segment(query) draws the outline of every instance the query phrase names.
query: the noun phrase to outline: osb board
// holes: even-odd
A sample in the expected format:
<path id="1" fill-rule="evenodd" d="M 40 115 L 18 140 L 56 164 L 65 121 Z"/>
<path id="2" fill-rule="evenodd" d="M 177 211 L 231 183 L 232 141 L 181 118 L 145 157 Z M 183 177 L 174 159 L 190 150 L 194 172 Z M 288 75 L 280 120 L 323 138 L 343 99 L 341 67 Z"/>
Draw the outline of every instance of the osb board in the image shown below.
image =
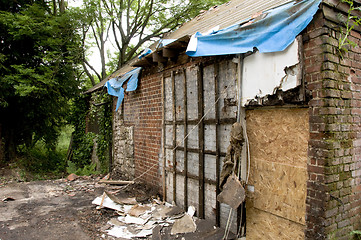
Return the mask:
<path id="1" fill-rule="evenodd" d="M 309 134 L 309 127 L 308 123 L 309 119 L 308 114 L 308 109 L 304 108 L 299 108 L 295 109 L 281 109 L 259 110 L 247 110 L 247 131 L 250 143 L 250 150 L 252 159 L 270 161 L 279 163 L 283 163 L 294 166 L 302 167 L 306 167 L 307 161 L 307 154 Z"/>
<path id="2" fill-rule="evenodd" d="M 305 207 L 307 173 L 306 169 L 307 163 L 308 133 L 308 113 L 307 109 L 273 109 L 271 110 L 251 110 L 247 111 L 247 131 L 250 143 L 251 163 L 249 185 L 254 185 L 254 193 L 248 193 L 249 200 L 247 201 L 248 205 L 284 218 L 303 224 L 305 223 Z"/>
<path id="3" fill-rule="evenodd" d="M 296 223 L 283 218 L 278 217 L 269 213 L 252 208 L 247 208 L 247 220 L 246 234 L 247 240 L 257 240 L 261 239 L 274 240 L 287 240 L 291 239 L 293 240 L 304 239 L 304 234 L 305 226 L 301 224 Z"/>
<path id="4" fill-rule="evenodd" d="M 254 186 L 254 193 L 248 193 L 249 201 L 246 201 L 252 206 L 257 208 L 302 224 L 305 224 L 305 214 L 306 208 L 305 204 L 306 194 L 306 188 L 307 174 L 306 169 L 278 164 L 273 162 L 261 161 L 254 161 L 251 165 L 251 172 L 249 184 Z"/>

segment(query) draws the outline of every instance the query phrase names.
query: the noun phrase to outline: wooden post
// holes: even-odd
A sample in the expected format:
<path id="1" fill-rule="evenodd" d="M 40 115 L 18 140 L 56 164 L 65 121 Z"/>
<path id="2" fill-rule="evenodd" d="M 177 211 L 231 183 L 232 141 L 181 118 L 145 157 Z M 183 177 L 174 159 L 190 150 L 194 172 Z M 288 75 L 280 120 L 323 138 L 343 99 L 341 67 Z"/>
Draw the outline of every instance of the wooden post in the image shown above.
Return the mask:
<path id="1" fill-rule="evenodd" d="M 203 94 L 203 65 L 199 63 L 198 67 L 197 76 L 198 98 L 198 121 L 200 121 L 199 125 L 198 126 L 198 132 L 199 154 L 199 207 L 199 218 L 204 218 L 204 203 L 205 205 L 204 197 L 204 193 L 205 189 L 204 184 L 204 123 L 202 119 L 204 113 Z"/>
<path id="2" fill-rule="evenodd" d="M 187 210 L 188 208 L 188 145 L 188 138 L 185 138 L 184 141 L 184 189 L 184 209 Z M 184 110 L 184 137 L 186 137 L 188 133 L 188 125 L 187 120 L 188 122 L 188 117 L 187 110 L 188 112 L 187 103 L 187 81 L 186 70 L 187 69 L 183 68 L 183 80 L 184 94 L 183 98 Z"/>
<path id="3" fill-rule="evenodd" d="M 162 82 L 161 84 L 162 90 L 161 88 L 162 100 L 162 146 L 163 168 L 162 172 L 163 178 L 163 200 L 164 202 L 167 200 L 166 181 L 166 165 L 165 148 L 166 140 L 165 129 L 166 131 L 165 124 L 165 93 L 164 89 L 165 87 L 165 78 L 163 74 L 162 78 Z"/>
<path id="4" fill-rule="evenodd" d="M 215 93 L 215 101 L 217 101 L 215 105 L 215 110 L 216 130 L 215 128 L 216 134 L 216 196 L 218 196 L 220 192 L 219 184 L 220 180 L 220 154 L 219 127 L 219 123 L 220 125 L 219 116 L 219 105 L 217 100 L 218 100 L 220 94 L 219 93 L 219 63 L 215 61 L 214 66 L 214 74 L 215 90 L 214 95 Z M 217 200 L 216 203 L 216 226 L 220 227 L 220 204 Z"/>
<path id="5" fill-rule="evenodd" d="M 174 71 L 172 71 L 171 74 L 172 92 L 172 99 L 173 107 L 172 105 L 173 122 L 172 127 L 173 125 L 173 145 L 172 143 L 173 149 L 173 201 L 176 202 L 176 101 L 175 84 L 175 80 Z"/>

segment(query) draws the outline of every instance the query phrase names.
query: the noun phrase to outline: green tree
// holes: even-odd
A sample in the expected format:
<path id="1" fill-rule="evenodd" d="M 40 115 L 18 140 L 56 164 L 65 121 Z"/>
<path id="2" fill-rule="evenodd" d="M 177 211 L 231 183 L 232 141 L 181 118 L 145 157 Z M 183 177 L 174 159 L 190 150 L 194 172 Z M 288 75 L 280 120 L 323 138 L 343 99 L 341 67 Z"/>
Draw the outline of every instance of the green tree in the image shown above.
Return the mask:
<path id="1" fill-rule="evenodd" d="M 209 7 L 229 1 L 227 0 L 187 0 L 183 1 L 175 0 L 84 0 L 84 10 L 88 17 L 89 27 L 84 29 L 84 39 L 93 38 L 100 55 L 101 73 L 98 73 L 92 65 L 91 67 L 84 54 L 84 67 L 89 78 L 95 83 L 93 74 L 97 75 L 99 82 L 107 76 L 106 66 L 115 66 L 116 69 L 111 69 L 111 71 L 118 69 L 135 56 L 146 43 L 156 41 L 163 35 L 174 30 L 182 24 L 199 14 L 200 10 L 207 10 Z M 105 50 L 105 46 L 109 40 L 109 36 L 112 36 L 117 52 L 108 54 Z M 112 64 L 106 63 L 106 57 L 116 62 Z"/>
<path id="2" fill-rule="evenodd" d="M 80 22 L 73 17 L 78 15 L 70 10 L 65 12 L 61 3 L 59 11 L 46 1 L 35 0 L 23 1 L 9 1 L 7 5 L 1 1 L 0 22 L 0 117 L 0 122 L 5 148 L 6 159 L 8 160 L 16 154 L 17 147 L 21 145 L 32 146 L 39 140 L 44 140 L 48 149 L 54 149 L 60 127 L 65 123 L 64 118 L 68 112 L 69 100 L 79 93 L 79 83 L 77 79 L 79 72 L 78 67 L 82 60 L 81 37 L 77 34 Z"/>

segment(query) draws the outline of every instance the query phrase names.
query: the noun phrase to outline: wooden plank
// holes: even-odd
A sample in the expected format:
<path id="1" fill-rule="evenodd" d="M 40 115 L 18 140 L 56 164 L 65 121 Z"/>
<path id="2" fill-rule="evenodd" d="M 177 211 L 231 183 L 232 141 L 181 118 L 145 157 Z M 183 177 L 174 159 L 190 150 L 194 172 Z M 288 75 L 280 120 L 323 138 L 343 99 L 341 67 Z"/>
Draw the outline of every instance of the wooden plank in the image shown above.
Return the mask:
<path id="1" fill-rule="evenodd" d="M 197 72 L 198 102 L 198 119 L 200 122 L 198 126 L 198 136 L 199 142 L 198 140 L 199 146 L 199 169 L 198 173 L 199 177 L 199 214 L 198 218 L 204 218 L 204 212 L 205 214 L 204 207 L 204 125 L 203 120 L 201 121 L 202 118 L 204 113 L 203 94 L 203 68 L 202 64 L 199 64 L 198 67 Z"/>
<path id="2" fill-rule="evenodd" d="M 217 101 L 219 97 L 219 82 L 218 84 L 219 78 L 218 79 L 219 69 L 219 63 L 217 62 L 215 63 L 214 64 L 214 74 L 215 90 L 214 95 L 215 93 L 215 102 L 216 100 L 215 111 L 216 131 L 216 182 L 216 196 L 218 196 L 220 192 L 219 184 L 220 180 L 220 160 L 219 133 L 218 135 L 219 129 L 219 123 L 220 125 L 219 118 L 219 110 L 218 101 Z M 216 226 L 220 227 L 220 204 L 217 200 L 216 203 Z"/>
<path id="3" fill-rule="evenodd" d="M 197 175 L 192 174 L 188 172 L 189 173 L 183 172 L 185 171 L 176 170 L 176 172 L 174 172 L 178 175 L 177 176 L 181 175 L 181 176 L 185 177 L 186 173 L 187 174 L 187 178 L 190 179 L 197 180 L 198 182 L 198 178 L 199 179 Z M 216 185 L 216 181 L 205 177 L 204 179 L 204 183 L 207 183 L 212 185 Z M 167 168 L 167 171 L 170 173 L 174 173 L 173 168 Z"/>
<path id="4" fill-rule="evenodd" d="M 188 209 L 188 145 L 188 138 L 184 138 L 184 150 L 183 148 L 184 155 L 184 173 L 185 171 L 184 180 L 184 210 Z M 187 69 L 183 68 L 183 85 L 184 89 L 183 104 L 184 108 L 183 113 L 184 111 L 184 117 L 183 121 L 184 127 L 183 126 L 184 132 L 184 137 L 186 137 L 188 133 L 188 129 L 187 117 L 188 119 L 187 110 L 187 83 L 186 70 Z"/>
<path id="5" fill-rule="evenodd" d="M 238 120 L 235 118 L 226 118 L 222 119 L 217 119 L 219 120 L 213 119 L 204 119 L 203 122 L 206 125 L 224 124 L 232 124 L 236 122 Z M 187 124 L 190 125 L 194 125 L 198 124 L 198 121 L 200 120 L 188 120 Z M 184 120 L 177 120 L 176 123 L 178 125 L 182 125 L 184 124 Z M 173 123 L 173 121 L 168 121 L 170 120 L 164 122 L 166 123 L 164 124 L 168 125 L 172 125 Z"/>
<path id="6" fill-rule="evenodd" d="M 174 71 L 171 72 L 172 91 L 172 99 L 173 104 L 172 108 L 173 122 L 173 140 L 172 144 L 173 148 L 173 172 L 174 170 L 173 179 L 173 201 L 176 202 L 176 101 L 175 84 L 175 80 Z"/>
<path id="7" fill-rule="evenodd" d="M 116 180 L 100 180 L 99 183 L 101 183 L 113 185 L 123 185 L 130 184 L 134 184 L 134 181 L 130 181 Z"/>
<path id="8" fill-rule="evenodd" d="M 187 152 L 196 153 L 200 153 L 201 151 L 201 150 L 197 148 L 193 148 L 187 147 Z M 203 150 L 203 153 L 206 154 L 212 155 L 216 156 L 217 155 L 217 152 L 216 151 L 208 150 Z M 178 146 L 177 146 L 175 150 L 182 151 L 184 151 L 184 147 Z M 218 155 L 221 157 L 225 157 L 226 155 L 226 153 L 224 152 L 219 152 Z M 173 146 L 167 145 L 165 145 L 165 149 L 169 149 L 173 150 Z"/>

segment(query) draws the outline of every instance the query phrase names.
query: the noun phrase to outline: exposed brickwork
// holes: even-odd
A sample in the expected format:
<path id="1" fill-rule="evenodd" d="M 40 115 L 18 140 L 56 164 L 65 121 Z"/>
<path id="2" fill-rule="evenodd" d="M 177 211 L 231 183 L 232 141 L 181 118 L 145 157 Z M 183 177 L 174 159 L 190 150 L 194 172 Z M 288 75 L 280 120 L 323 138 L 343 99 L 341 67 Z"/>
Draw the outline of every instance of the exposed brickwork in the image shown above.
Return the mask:
<path id="1" fill-rule="evenodd" d="M 357 47 L 343 54 L 343 58 L 339 58 L 338 45 L 339 34 L 337 25 L 326 19 L 320 10 L 303 35 L 304 47 L 305 74 L 306 86 L 312 96 L 309 104 L 310 110 L 310 129 L 309 152 L 306 209 L 306 239 L 349 239 L 351 230 L 360 229 L 361 225 L 361 186 L 360 182 L 361 172 L 361 83 L 360 79 L 361 73 L 361 48 Z M 351 38 L 355 43 L 360 43 L 360 34 L 353 32 Z"/>
<path id="2" fill-rule="evenodd" d="M 124 101 L 124 124 L 127 126 L 134 126 L 134 153 L 135 177 L 139 176 L 147 171 L 141 179 L 143 181 L 154 186 L 159 186 L 160 188 L 162 184 L 159 171 L 158 172 L 159 155 L 161 150 L 162 114 L 161 76 L 158 73 L 150 76 L 142 76 L 139 81 L 138 90 L 126 94 Z"/>

